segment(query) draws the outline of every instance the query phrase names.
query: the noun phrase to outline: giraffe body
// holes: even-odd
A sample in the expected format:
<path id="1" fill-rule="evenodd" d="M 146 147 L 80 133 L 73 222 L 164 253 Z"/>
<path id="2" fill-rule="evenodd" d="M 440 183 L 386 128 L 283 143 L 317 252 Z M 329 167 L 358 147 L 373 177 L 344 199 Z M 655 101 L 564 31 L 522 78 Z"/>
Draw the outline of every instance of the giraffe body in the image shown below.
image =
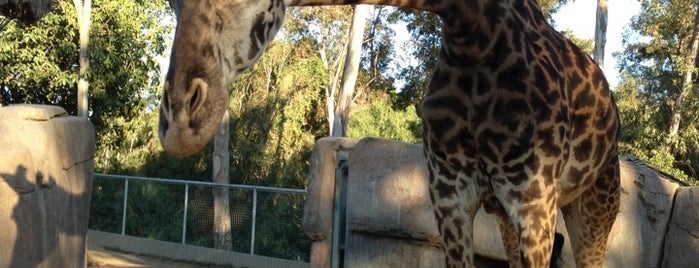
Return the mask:
<path id="1" fill-rule="evenodd" d="M 167 75 L 161 110 L 160 139 L 166 151 L 176 155 L 186 155 L 197 151 L 208 142 L 228 104 L 228 86 L 238 74 L 255 62 L 281 25 L 285 7 L 296 5 L 380 4 L 414 8 L 434 12 L 443 20 L 443 40 L 439 59 L 421 107 L 424 130 L 424 146 L 430 172 L 430 192 L 449 267 L 473 267 L 472 225 L 475 214 L 481 205 L 496 216 L 511 267 L 549 267 L 558 208 L 562 208 L 577 265 L 581 267 L 601 267 L 608 236 L 619 208 L 619 172 L 617 150 L 619 123 L 616 107 L 604 75 L 591 58 L 549 26 L 535 1 L 529 0 L 343 0 L 232 0 L 227 1 L 186 1 L 180 12 L 170 69 Z"/>

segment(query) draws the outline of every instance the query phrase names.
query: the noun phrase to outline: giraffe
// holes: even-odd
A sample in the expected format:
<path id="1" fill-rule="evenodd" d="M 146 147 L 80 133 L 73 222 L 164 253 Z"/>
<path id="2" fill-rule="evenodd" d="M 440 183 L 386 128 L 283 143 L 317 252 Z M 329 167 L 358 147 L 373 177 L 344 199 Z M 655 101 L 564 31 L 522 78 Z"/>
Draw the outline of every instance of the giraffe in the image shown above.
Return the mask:
<path id="1" fill-rule="evenodd" d="M 256 62 L 282 25 L 286 6 L 297 6 L 359 4 L 386 5 L 423 10 L 437 14 L 442 19 L 442 45 L 434 73 L 421 105 L 424 135 L 424 152 L 428 163 L 430 196 L 448 267 L 473 267 L 473 217 L 480 206 L 495 215 L 511 267 L 545 267 L 550 265 L 558 207 L 562 210 L 578 267 L 598 267 L 602 265 L 608 236 L 619 209 L 619 171 L 617 144 L 620 126 L 616 106 L 603 73 L 590 57 L 548 25 L 536 0 L 227 0 L 208 1 L 184 1 L 178 12 L 178 22 L 160 108 L 159 137 L 164 150 L 170 155 L 183 156 L 197 152 L 211 139 L 228 104 L 228 88 L 236 76 Z"/>

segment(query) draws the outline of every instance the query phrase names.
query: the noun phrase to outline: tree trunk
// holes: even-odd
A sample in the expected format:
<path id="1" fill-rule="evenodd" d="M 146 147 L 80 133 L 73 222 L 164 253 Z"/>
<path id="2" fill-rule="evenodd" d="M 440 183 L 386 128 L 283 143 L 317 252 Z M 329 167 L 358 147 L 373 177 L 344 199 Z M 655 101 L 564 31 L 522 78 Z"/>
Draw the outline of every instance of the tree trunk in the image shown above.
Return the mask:
<path id="1" fill-rule="evenodd" d="M 344 67 L 342 80 L 333 122 L 331 129 L 331 136 L 336 137 L 346 137 L 351 101 L 351 97 L 356 83 L 361 55 L 363 36 L 367 14 L 368 14 L 368 7 L 363 5 L 355 5 L 349 36 L 349 39 L 347 52 Z"/>
<path id="2" fill-rule="evenodd" d="M 680 71 L 684 72 L 681 88 L 672 107 L 672 114 L 671 123 L 668 129 L 668 139 L 666 145 L 666 153 L 672 153 L 677 144 L 677 139 L 681 122 L 685 96 L 690 93 L 693 86 L 693 76 L 696 71 L 696 65 L 699 46 L 699 12 L 697 12 L 694 23 L 693 33 L 688 48 L 685 48 L 685 59 Z"/>
<path id="3" fill-rule="evenodd" d="M 215 242 L 213 246 L 217 249 L 226 250 L 232 250 L 231 226 L 229 196 L 229 188 L 225 187 L 213 187 L 214 205 L 214 219 L 213 226 Z M 215 135 L 213 159 L 213 183 L 229 184 L 229 142 L 230 138 L 229 125 L 229 114 L 227 110 L 223 117 L 219 128 Z"/>
<path id="4" fill-rule="evenodd" d="M 602 68 L 604 64 L 604 56 L 605 50 L 607 29 L 608 13 L 608 7 L 607 0 L 598 0 L 597 3 L 596 24 L 595 33 L 595 43 L 593 53 L 593 57 L 597 64 Z"/>
<path id="5" fill-rule="evenodd" d="M 183 5 L 183 0 L 168 0 L 168 2 L 173 10 L 176 16 L 177 18 Z"/>
<path id="6" fill-rule="evenodd" d="M 79 72 L 79 77 L 77 87 L 78 94 L 77 107 L 77 115 L 83 117 L 88 117 L 88 91 L 89 83 L 87 79 L 87 73 L 89 69 L 89 60 L 88 49 L 90 28 L 91 6 L 92 0 L 85 0 L 81 5 L 80 0 L 74 0 L 74 3 L 78 19 L 79 31 L 79 63 L 80 67 Z"/>

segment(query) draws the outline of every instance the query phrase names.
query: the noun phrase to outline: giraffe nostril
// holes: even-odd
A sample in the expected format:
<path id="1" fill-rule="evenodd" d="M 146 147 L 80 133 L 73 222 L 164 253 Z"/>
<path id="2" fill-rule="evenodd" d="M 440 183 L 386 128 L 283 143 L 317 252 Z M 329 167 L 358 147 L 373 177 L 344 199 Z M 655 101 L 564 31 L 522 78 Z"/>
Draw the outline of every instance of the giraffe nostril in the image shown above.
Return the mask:
<path id="1" fill-rule="evenodd" d="M 166 116 L 168 113 L 168 111 L 170 107 L 169 102 L 168 89 L 169 91 L 169 82 L 166 82 L 165 86 L 164 87 L 161 102 L 161 110 Z"/>
<path id="2" fill-rule="evenodd" d="M 194 91 L 193 95 L 190 101 L 190 111 L 194 111 L 195 108 L 196 110 L 196 106 L 199 100 L 200 96 L 200 91 L 197 87 Z"/>
<path id="3" fill-rule="evenodd" d="M 189 101 L 189 113 L 194 114 L 205 105 L 204 104 L 207 96 L 208 85 L 205 81 L 199 78 L 194 78 L 191 83 L 192 96 Z"/>

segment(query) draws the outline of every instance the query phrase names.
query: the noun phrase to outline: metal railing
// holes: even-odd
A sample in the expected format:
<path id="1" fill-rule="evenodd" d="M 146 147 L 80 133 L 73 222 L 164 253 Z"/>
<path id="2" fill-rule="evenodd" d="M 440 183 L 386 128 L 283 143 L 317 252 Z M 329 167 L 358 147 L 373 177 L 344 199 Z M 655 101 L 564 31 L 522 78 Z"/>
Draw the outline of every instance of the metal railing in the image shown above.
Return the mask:
<path id="1" fill-rule="evenodd" d="M 227 184 L 208 182 L 158 178 L 151 178 L 121 175 L 99 174 L 95 174 L 95 180 L 93 192 L 93 209 L 105 204 L 95 204 L 94 196 L 96 191 L 102 191 L 101 180 L 110 180 L 114 181 L 123 180 L 123 200 L 121 200 L 121 213 L 120 226 L 119 230 L 121 235 L 127 235 L 127 227 L 129 216 L 128 211 L 130 210 L 129 197 L 130 182 L 141 182 L 160 185 L 172 185 L 184 187 L 184 196 L 182 205 L 181 238 L 179 242 L 183 244 L 187 244 L 188 221 L 190 220 L 188 213 L 192 209 L 190 206 L 190 189 L 193 187 L 201 187 L 199 193 L 206 192 L 203 188 L 223 187 L 229 189 L 229 194 L 231 190 L 248 191 L 252 191 L 252 201 L 250 215 L 250 233 L 249 254 L 254 255 L 256 251 L 255 247 L 257 234 L 256 234 L 258 222 L 259 193 L 274 194 L 276 195 L 283 194 L 295 195 L 293 202 L 298 203 L 305 198 L 306 190 L 235 184 Z M 292 219 L 288 219 L 286 223 L 293 221 L 299 221 L 297 224 L 292 224 L 292 226 L 298 226 L 299 230 L 292 230 L 300 234 L 300 215 L 302 215 L 302 208 L 299 215 L 292 215 Z M 287 204 L 288 202 L 284 200 L 277 202 L 276 197 L 266 198 L 273 201 L 268 203 L 272 204 L 281 203 Z M 90 228 L 93 229 L 93 222 L 98 222 L 97 218 L 93 221 L 91 214 Z M 275 206 L 266 204 L 265 209 L 273 210 Z M 274 224 L 278 219 L 277 218 L 266 221 Z M 115 195 L 119 195 L 119 190 L 113 190 Z M 193 211 L 200 214 L 209 212 Z M 150 233 L 142 236 L 151 237 Z M 204 200 L 209 199 L 200 197 L 199 199 Z M 115 205 L 111 209 L 118 209 Z M 288 243 L 295 243 L 295 241 L 291 241 Z M 307 243 L 310 248 L 310 241 Z M 141 188 L 149 188 L 145 186 Z M 207 207 L 206 203 L 203 207 Z M 180 205 L 172 205 L 179 207 Z M 284 212 L 288 214 L 288 210 Z"/>

